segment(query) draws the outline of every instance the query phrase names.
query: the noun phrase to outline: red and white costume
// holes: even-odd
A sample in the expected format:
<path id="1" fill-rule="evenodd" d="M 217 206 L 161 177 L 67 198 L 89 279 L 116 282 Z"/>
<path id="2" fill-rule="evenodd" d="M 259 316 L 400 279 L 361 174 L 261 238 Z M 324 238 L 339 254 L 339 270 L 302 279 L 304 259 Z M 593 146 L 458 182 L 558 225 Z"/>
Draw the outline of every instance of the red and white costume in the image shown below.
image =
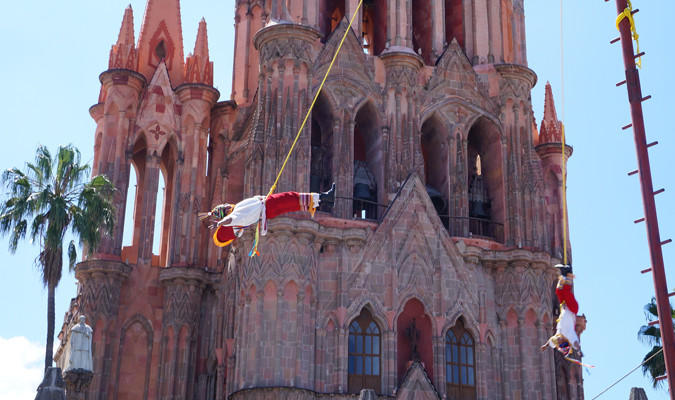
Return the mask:
<path id="1" fill-rule="evenodd" d="M 319 204 L 320 194 L 316 193 L 307 193 L 285 192 L 268 196 L 265 202 L 265 196 L 257 196 L 246 199 L 234 205 L 233 210 L 224 218 L 220 221 L 231 218 L 231 222 L 219 226 L 213 237 L 215 244 L 221 247 L 228 245 L 236 238 L 241 236 L 244 228 L 254 225 L 260 221 L 260 232 L 262 236 L 266 235 L 267 229 L 267 220 L 278 216 L 285 213 L 297 211 L 309 211 L 313 216 L 316 208 Z"/>
<path id="2" fill-rule="evenodd" d="M 572 278 L 570 273 L 570 277 L 559 277 L 559 281 L 556 288 L 556 294 L 560 303 L 561 312 L 557 323 L 556 334 L 548 340 L 549 347 L 558 348 L 566 342 L 577 350 L 579 350 L 579 339 L 575 329 L 576 323 L 576 317 L 579 307 L 572 290 Z"/>

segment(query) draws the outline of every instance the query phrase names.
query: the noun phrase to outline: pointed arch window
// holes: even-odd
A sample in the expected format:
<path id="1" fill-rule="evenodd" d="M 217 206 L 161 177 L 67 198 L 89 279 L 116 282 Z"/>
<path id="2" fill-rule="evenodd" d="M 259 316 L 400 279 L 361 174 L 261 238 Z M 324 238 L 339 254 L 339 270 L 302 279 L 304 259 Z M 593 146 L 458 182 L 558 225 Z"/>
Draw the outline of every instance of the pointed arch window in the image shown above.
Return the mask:
<path id="1" fill-rule="evenodd" d="M 475 352 L 475 344 L 471 335 L 465 328 L 463 323 L 460 318 L 455 326 L 448 330 L 446 337 L 446 374 L 447 396 L 448 400 L 476 400 Z"/>
<path id="2" fill-rule="evenodd" d="M 364 308 L 358 318 L 350 324 L 349 333 L 348 391 L 352 393 L 358 393 L 363 389 L 369 389 L 373 390 L 377 393 L 381 393 L 381 334 L 379 326 L 374 320 L 371 313 Z"/>
<path id="3" fill-rule="evenodd" d="M 167 47 L 163 39 L 157 45 L 155 49 L 155 54 L 158 60 L 159 61 L 167 57 Z"/>

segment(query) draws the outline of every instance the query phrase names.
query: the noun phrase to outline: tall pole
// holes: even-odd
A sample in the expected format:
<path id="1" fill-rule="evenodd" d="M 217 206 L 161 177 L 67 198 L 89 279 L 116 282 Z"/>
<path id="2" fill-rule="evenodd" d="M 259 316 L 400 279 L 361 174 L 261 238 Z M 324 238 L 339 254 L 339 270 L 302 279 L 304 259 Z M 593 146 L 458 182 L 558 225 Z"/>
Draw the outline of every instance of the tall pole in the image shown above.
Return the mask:
<path id="1" fill-rule="evenodd" d="M 642 95 L 638 69 L 636 67 L 636 56 L 634 52 L 629 18 L 623 18 L 619 26 L 621 44 L 626 75 L 626 80 L 632 120 L 632 125 L 637 156 L 639 174 L 651 263 L 651 270 L 653 278 L 666 372 L 671 400 L 675 394 L 675 335 L 669 301 L 662 250 L 662 246 L 659 231 L 650 166 L 641 102 L 645 100 Z M 627 0 L 616 0 L 617 13 L 622 14 L 627 7 Z"/>

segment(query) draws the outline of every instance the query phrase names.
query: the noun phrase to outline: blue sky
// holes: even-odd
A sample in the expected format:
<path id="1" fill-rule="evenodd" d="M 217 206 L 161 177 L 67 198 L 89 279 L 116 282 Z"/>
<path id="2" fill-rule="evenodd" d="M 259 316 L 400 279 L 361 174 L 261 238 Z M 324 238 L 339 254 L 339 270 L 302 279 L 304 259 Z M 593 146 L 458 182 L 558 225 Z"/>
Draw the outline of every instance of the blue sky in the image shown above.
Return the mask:
<path id="1" fill-rule="evenodd" d="M 631 130 L 621 130 L 630 120 L 626 89 L 614 87 L 624 76 L 620 47 L 608 41 L 619 35 L 614 26 L 616 14 L 614 1 L 564 0 L 565 113 L 568 142 L 575 147 L 569 164 L 568 193 L 570 226 L 577 277 L 576 290 L 581 312 L 587 314 L 588 329 L 581 337 L 587 362 L 597 366 L 590 374 L 584 374 L 585 396 L 590 399 L 640 363 L 648 348 L 637 341 L 637 331 L 644 322 L 643 307 L 654 293 L 651 275 L 638 272 L 650 266 L 644 224 L 634 225 L 633 220 L 643 217 L 638 178 L 625 174 L 637 167 Z M 0 2 L 0 76 L 4 77 L 0 108 L 0 168 L 16 167 L 33 158 L 38 142 L 54 150 L 60 144 L 74 143 L 82 152 L 84 161 L 93 159 L 94 123 L 87 111 L 97 100 L 99 89 L 98 75 L 107 68 L 109 50 L 116 40 L 127 0 L 88 1 L 72 0 L 66 3 L 50 1 Z M 33 263 L 38 249 L 26 242 L 14 256 L 6 253 L 7 240 L 0 241 L 0 352 L 7 370 L 16 370 L 11 380 L 0 378 L 0 397 L 8 399 L 32 399 L 37 386 L 46 331 L 46 294 Z M 675 236 L 675 211 L 666 204 L 673 204 L 675 157 L 675 144 L 668 118 L 675 111 L 669 93 L 675 93 L 675 81 L 668 77 L 675 58 L 669 38 L 675 2 L 635 0 L 636 20 L 642 51 L 646 52 L 641 73 L 643 93 L 653 98 L 644 104 L 648 140 L 660 142 L 650 150 L 655 189 L 666 188 L 657 198 L 662 240 Z M 525 0 L 529 65 L 540 78 L 532 93 L 534 112 L 538 122 L 542 119 L 545 81 L 551 81 L 560 118 L 561 114 L 560 53 L 560 2 L 545 0 Z M 194 0 L 183 2 L 182 15 L 186 54 L 192 51 L 200 18 L 207 18 L 211 58 L 215 65 L 215 82 L 226 101 L 229 97 L 232 76 L 233 2 Z M 646 387 L 649 399 L 666 399 L 666 392 L 649 390 L 650 382 L 637 371 L 600 398 L 627 398 L 630 387 Z M 57 328 L 76 289 L 74 276 L 66 274 L 57 290 Z M 669 287 L 675 287 L 675 243 L 663 247 Z M 132 0 L 137 38 L 146 1 Z M 15 361 L 7 364 L 6 355 Z"/>

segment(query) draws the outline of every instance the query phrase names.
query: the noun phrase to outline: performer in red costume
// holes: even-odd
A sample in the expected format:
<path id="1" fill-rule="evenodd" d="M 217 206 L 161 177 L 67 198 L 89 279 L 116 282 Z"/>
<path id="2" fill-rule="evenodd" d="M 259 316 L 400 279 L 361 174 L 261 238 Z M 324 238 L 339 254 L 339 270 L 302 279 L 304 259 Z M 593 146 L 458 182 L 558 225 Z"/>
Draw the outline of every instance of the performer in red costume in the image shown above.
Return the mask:
<path id="1" fill-rule="evenodd" d="M 217 228 L 213 238 L 215 244 L 220 247 L 228 245 L 236 238 L 241 236 L 245 228 L 260 222 L 260 233 L 264 236 L 267 230 L 267 220 L 288 212 L 301 211 L 309 211 L 313 217 L 316 208 L 321 204 L 333 205 L 335 197 L 335 183 L 330 190 L 324 193 L 307 193 L 287 192 L 275 194 L 268 196 L 257 196 L 246 199 L 234 205 L 226 204 L 217 206 L 209 213 L 200 214 L 200 219 L 204 219 L 210 216 L 214 218 Z"/>
<path id="2" fill-rule="evenodd" d="M 566 358 L 570 354 L 573 348 L 578 351 L 580 351 L 579 339 L 575 329 L 576 323 L 576 317 L 579 307 L 572 290 L 572 286 L 574 277 L 571 265 L 564 266 L 559 264 L 555 267 L 559 269 L 561 275 L 555 291 L 560 304 L 561 311 L 560 316 L 557 322 L 556 333 L 541 347 L 541 351 L 545 351 L 548 346 L 558 349 Z"/>

